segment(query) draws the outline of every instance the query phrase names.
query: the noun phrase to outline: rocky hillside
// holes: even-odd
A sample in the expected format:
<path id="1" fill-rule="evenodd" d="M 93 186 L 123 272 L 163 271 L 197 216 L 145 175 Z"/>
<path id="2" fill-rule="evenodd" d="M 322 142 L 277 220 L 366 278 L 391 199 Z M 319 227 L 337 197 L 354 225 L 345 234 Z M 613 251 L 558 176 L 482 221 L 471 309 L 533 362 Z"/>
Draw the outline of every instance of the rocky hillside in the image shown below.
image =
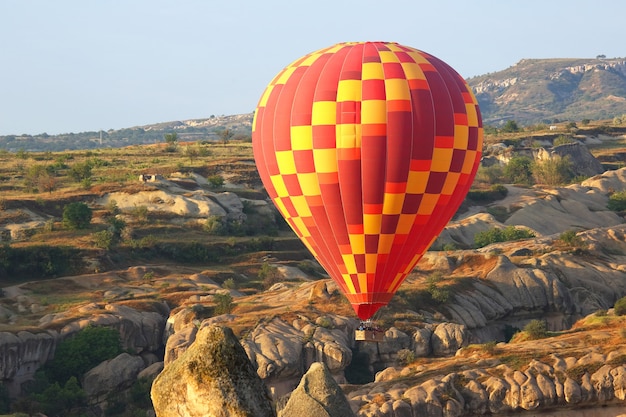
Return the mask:
<path id="1" fill-rule="evenodd" d="M 329 403 L 348 405 L 357 417 L 376 417 L 504 415 L 526 411 L 545 411 L 589 407 L 615 410 L 626 405 L 626 335 L 621 329 L 625 320 L 610 310 L 626 292 L 626 226 L 622 214 L 607 209 L 610 194 L 626 190 L 626 168 L 604 171 L 582 143 L 588 140 L 558 150 L 574 158 L 577 169 L 595 169 L 595 175 L 579 183 L 561 187 L 505 185 L 506 193 L 490 202 L 467 202 L 463 211 L 451 222 L 381 314 L 378 323 L 385 331 L 382 343 L 356 342 L 353 335 L 359 323 L 345 298 L 286 230 L 272 237 L 240 233 L 252 218 L 265 229 L 275 225 L 275 213 L 251 176 L 236 175 L 234 161 L 221 162 L 210 170 L 228 178 L 223 188 L 213 188 L 203 174 L 174 171 L 121 186 L 108 185 L 82 191 L 81 198 L 94 209 L 94 228 L 106 228 L 114 205 L 116 215 L 130 230 L 116 247 L 81 252 L 89 273 L 4 285 L 0 302 L 0 380 L 16 403 L 38 370 L 53 359 L 59 345 L 90 326 L 107 326 L 119 332 L 124 353 L 97 365 L 81 376 L 80 382 L 91 410 L 122 417 L 138 411 L 135 401 L 138 383 L 147 386 L 161 373 L 170 384 L 152 391 L 159 407 L 169 407 L 170 399 L 186 396 L 185 404 L 196 411 L 184 415 L 207 415 L 205 405 L 240 401 L 244 410 L 250 401 L 268 402 L 263 390 L 245 388 L 261 379 L 278 414 L 295 413 L 295 404 L 311 402 L 319 392 L 309 385 L 317 381 L 337 395 L 328 377 L 338 383 L 345 397 Z M 20 198 L 3 200 L 2 238 L 16 248 L 48 240 L 73 239 L 86 246 L 92 235 L 87 231 L 72 235 L 66 230 L 45 230 L 59 213 L 58 202 Z M 475 236 L 482 231 L 509 227 L 531 231 L 535 237 L 472 249 Z M 237 354 L 237 368 L 245 371 L 244 386 L 226 384 L 239 379 L 235 368 L 218 374 L 200 358 L 223 360 Z M 534 319 L 546 324 L 541 340 L 528 340 L 521 330 Z M 238 236 L 221 236 L 208 233 L 208 226 L 221 222 L 237 226 Z M 557 149 L 519 149 L 539 158 L 549 158 Z M 492 145 L 507 152 L 487 152 L 497 162 L 512 158 L 507 147 Z M 214 326 L 231 329 L 211 338 L 206 330 Z M 190 391 L 178 392 L 177 383 L 189 379 Z M 334 416 L 328 407 L 319 407 L 320 415 Z M 152 412 L 145 402 L 140 410 Z M 151 161 L 160 154 L 148 154 Z"/>
<path id="2" fill-rule="evenodd" d="M 555 120 L 579 121 L 585 119 L 608 119 L 626 114 L 626 59 L 622 58 L 612 59 L 525 59 L 504 70 L 472 78 L 468 80 L 478 99 L 485 124 L 496 125 L 507 120 L 515 120 L 524 124 L 539 123 L 551 123 Z"/>

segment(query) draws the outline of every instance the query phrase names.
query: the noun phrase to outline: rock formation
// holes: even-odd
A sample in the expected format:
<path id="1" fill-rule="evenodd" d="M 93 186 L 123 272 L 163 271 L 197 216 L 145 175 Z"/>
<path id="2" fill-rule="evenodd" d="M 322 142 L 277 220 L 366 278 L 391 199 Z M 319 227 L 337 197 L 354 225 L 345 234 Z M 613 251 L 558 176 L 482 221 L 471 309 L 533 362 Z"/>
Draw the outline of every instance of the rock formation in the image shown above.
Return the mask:
<path id="1" fill-rule="evenodd" d="M 157 417 L 257 417 L 276 416 L 268 392 L 250 362 L 239 342 L 229 328 L 217 326 L 207 326 L 200 329 L 193 344 L 177 359 L 166 366 L 153 383 L 151 395 Z"/>
<path id="2" fill-rule="evenodd" d="M 284 409 L 279 412 L 279 417 L 349 417 L 354 415 L 346 398 L 345 395 L 330 373 L 328 369 L 323 363 L 315 362 L 311 366 L 300 382 L 297 388 L 292 392 Z"/>

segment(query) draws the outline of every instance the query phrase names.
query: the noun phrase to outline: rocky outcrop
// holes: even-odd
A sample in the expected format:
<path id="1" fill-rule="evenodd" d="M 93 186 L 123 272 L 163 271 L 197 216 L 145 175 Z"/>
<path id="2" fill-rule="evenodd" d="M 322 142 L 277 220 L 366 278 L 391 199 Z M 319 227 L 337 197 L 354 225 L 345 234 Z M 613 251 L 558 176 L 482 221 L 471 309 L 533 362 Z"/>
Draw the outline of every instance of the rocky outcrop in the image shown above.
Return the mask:
<path id="1" fill-rule="evenodd" d="M 268 393 L 237 339 L 229 328 L 217 326 L 207 326 L 200 329 L 193 344 L 176 360 L 168 364 L 155 380 L 152 386 L 151 395 L 157 417 L 206 417 L 247 416 L 263 417 L 276 416 Z"/>
<path id="2" fill-rule="evenodd" d="M 617 405 L 626 408 L 626 367 L 622 365 L 611 365 L 622 353 L 617 351 L 607 355 L 591 352 L 579 358 L 553 355 L 551 364 L 532 359 L 524 371 L 513 369 L 494 360 L 489 368 L 480 368 L 437 376 L 412 385 L 409 372 L 386 372 L 387 377 L 383 379 L 384 383 L 366 386 L 349 394 L 349 399 L 358 417 L 391 416 L 415 417 L 425 415 L 457 417 L 480 415 L 510 415 L 515 412 L 526 411 L 540 412 L 560 408 L 578 408 Z M 403 401 L 402 414 L 394 414 L 389 411 L 399 409 L 398 400 Z"/>
<path id="3" fill-rule="evenodd" d="M 603 173 L 605 170 L 600 161 L 593 156 L 586 146 L 579 142 L 570 143 L 556 146 L 549 151 L 543 148 L 539 148 L 536 153 L 535 158 L 539 160 L 548 160 L 553 159 L 555 155 L 562 157 L 568 157 L 572 165 L 572 169 L 575 175 L 589 177 Z"/>
<path id="4" fill-rule="evenodd" d="M 345 395 L 330 373 L 328 369 L 323 363 L 315 362 L 310 367 L 295 390 L 291 393 L 289 399 L 284 408 L 278 414 L 279 417 L 347 417 L 354 416 L 349 404 Z"/>
<path id="5" fill-rule="evenodd" d="M 17 395 L 20 391 L 20 385 L 24 382 L 32 378 L 36 370 L 52 357 L 56 344 L 56 332 L 29 333 L 31 332 L 21 331 L 15 334 L 7 332 L 0 332 L 0 379 L 7 387 L 12 395 Z"/>
<path id="6" fill-rule="evenodd" d="M 112 392 L 118 392 L 131 386 L 136 380 L 138 375 L 145 367 L 144 362 L 140 356 L 133 356 L 127 353 L 123 353 L 112 359 L 104 362 L 87 372 L 84 377 L 82 385 L 86 395 L 92 405 L 100 403 Z"/>

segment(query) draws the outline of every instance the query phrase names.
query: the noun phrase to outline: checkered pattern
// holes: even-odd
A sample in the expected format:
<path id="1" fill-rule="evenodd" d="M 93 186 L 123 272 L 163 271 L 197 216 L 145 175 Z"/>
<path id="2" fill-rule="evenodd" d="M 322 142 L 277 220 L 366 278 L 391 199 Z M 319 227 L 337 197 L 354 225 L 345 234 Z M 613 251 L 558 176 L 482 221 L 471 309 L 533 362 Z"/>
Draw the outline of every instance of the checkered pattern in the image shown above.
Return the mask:
<path id="1" fill-rule="evenodd" d="M 263 93 L 256 111 L 252 132 L 254 155 L 261 178 L 275 205 L 307 247 L 340 286 L 360 317 L 366 319 L 387 303 L 405 278 L 457 210 L 471 185 L 481 157 L 483 135 L 481 118 L 476 99 L 462 77 L 442 61 L 424 52 L 395 43 L 373 42 L 339 44 L 309 54 L 291 64 L 278 74 Z"/>

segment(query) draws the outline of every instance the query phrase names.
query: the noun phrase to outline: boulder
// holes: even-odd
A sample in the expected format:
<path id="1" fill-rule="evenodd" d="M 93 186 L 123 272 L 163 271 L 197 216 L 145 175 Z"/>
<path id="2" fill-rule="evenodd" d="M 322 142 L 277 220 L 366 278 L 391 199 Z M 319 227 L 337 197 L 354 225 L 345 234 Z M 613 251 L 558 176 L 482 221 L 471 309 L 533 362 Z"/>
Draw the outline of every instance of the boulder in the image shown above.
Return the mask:
<path id="1" fill-rule="evenodd" d="M 145 368 L 143 359 L 138 356 L 134 356 L 127 353 L 123 353 L 112 359 L 104 362 L 93 368 L 86 373 L 82 385 L 89 402 L 92 404 L 100 403 L 108 395 L 112 393 L 131 386 L 136 381 L 138 373 Z"/>
<path id="2" fill-rule="evenodd" d="M 434 356 L 448 356 L 455 353 L 459 349 L 468 344 L 468 334 L 466 326 L 454 323 L 442 323 L 436 326 L 431 338 L 431 343 Z"/>
<path id="3" fill-rule="evenodd" d="M 279 417 L 347 417 L 354 416 L 347 399 L 341 389 L 335 381 L 327 368 L 323 363 L 315 362 L 310 367 L 298 386 L 291 394 L 289 399 L 283 410 L 279 411 Z"/>
<path id="4" fill-rule="evenodd" d="M 275 416 L 269 393 L 250 362 L 244 350 L 231 330 L 226 327 L 214 325 L 203 327 L 198 331 L 194 343 L 174 361 L 167 365 L 154 381 L 151 391 L 151 396 L 157 417 L 246 417 L 250 416 L 261 417 Z"/>

